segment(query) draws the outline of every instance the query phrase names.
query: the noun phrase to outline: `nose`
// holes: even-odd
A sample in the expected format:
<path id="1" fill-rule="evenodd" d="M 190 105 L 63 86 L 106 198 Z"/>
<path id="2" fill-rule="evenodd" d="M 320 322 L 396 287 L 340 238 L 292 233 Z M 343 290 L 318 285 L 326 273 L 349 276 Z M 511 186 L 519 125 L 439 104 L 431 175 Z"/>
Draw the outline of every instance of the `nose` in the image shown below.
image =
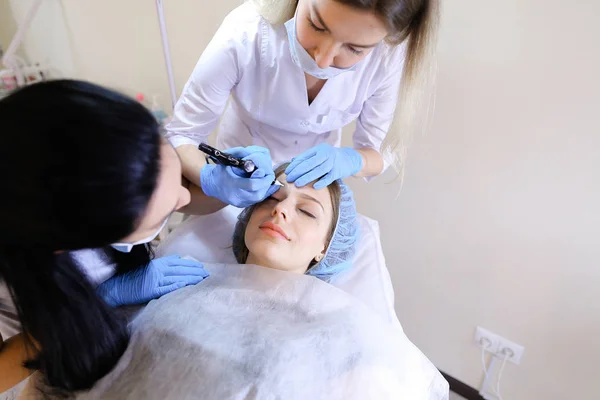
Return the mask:
<path id="1" fill-rule="evenodd" d="M 334 43 L 327 41 L 323 41 L 317 48 L 315 52 L 314 57 L 315 61 L 319 67 L 319 68 L 324 69 L 329 67 L 333 65 L 336 54 L 336 47 Z"/>
<path id="2" fill-rule="evenodd" d="M 280 201 L 282 202 L 277 203 L 275 207 L 273 208 L 272 213 L 272 217 L 279 217 L 283 219 L 284 221 L 288 219 L 289 215 L 288 211 L 287 210 L 287 205 L 285 201 Z"/>
<path id="3" fill-rule="evenodd" d="M 188 205 L 191 201 L 191 195 L 190 191 L 186 188 L 182 186 L 181 188 L 180 186 L 180 191 L 178 201 L 176 205 L 175 210 L 178 210 Z"/>

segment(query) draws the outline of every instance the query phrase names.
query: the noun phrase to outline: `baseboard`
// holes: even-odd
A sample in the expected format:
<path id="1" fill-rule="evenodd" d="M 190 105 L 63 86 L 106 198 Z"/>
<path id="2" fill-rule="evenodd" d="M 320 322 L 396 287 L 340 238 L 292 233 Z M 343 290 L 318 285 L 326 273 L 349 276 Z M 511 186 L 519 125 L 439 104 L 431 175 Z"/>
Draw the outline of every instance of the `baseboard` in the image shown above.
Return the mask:
<path id="1" fill-rule="evenodd" d="M 445 379 L 448 381 L 449 385 L 451 391 L 459 395 L 468 400 L 484 400 L 484 398 L 480 395 L 478 390 L 464 383 L 445 373 L 440 371 Z"/>

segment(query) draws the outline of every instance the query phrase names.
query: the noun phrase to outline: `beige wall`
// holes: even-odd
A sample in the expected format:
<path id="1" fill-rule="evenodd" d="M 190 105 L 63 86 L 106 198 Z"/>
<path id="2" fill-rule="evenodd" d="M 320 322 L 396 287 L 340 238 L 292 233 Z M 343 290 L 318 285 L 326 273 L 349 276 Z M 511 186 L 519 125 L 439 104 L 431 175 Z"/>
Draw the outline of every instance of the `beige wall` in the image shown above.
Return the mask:
<path id="1" fill-rule="evenodd" d="M 5 52 L 8 47 L 13 35 L 16 30 L 16 23 L 14 19 L 11 11 L 9 2 L 6 0 L 0 0 L 0 45 Z"/>
<path id="2" fill-rule="evenodd" d="M 50 68 L 55 72 L 67 76 L 74 76 L 75 72 L 73 57 L 68 28 L 65 24 L 60 1 L 56 0 L 44 0 L 27 32 L 17 54 L 32 62 L 39 63 Z M 25 18 L 34 0 L 0 0 L 0 11 L 8 11 L 0 18 L 2 22 L 5 18 L 12 19 L 17 23 L 21 23 Z M 8 40 L 11 40 L 15 32 L 5 32 L 11 30 L 16 29 L 16 25 L 9 25 L 9 29 L 2 28 Z M 12 13 L 12 18 L 8 17 Z"/>
<path id="3" fill-rule="evenodd" d="M 600 244 L 600 93 L 599 2 L 583 0 L 569 6 L 564 1 L 516 0 L 493 2 L 455 0 L 445 2 L 440 48 L 437 106 L 431 131 L 415 142 L 403 191 L 396 201 L 398 187 L 381 178 L 369 184 L 354 182 L 361 212 L 380 220 L 384 248 L 395 287 L 397 312 L 408 334 L 441 369 L 477 388 L 482 378 L 478 349 L 471 343 L 475 325 L 481 325 L 526 346 L 521 366 L 507 366 L 502 385 L 505 399 L 597 399 L 597 381 L 600 374 Z M 153 1 L 149 0 L 49 0 L 36 22 L 38 31 L 28 36 L 27 55 L 47 57 L 67 75 L 89 79 L 133 93 L 162 94 L 163 105 L 168 105 L 168 92 Z M 177 85 L 180 91 L 194 64 L 222 17 L 240 1 L 165 0 Z M 16 18 L 23 14 L 24 0 L 9 0 Z"/>
<path id="4" fill-rule="evenodd" d="M 59 76 L 86 79 L 119 89 L 133 95 L 141 91 L 148 96 L 160 95 L 160 103 L 166 108 L 170 108 L 170 98 L 160 38 L 155 2 L 151 0 L 45 0 L 25 39 L 22 51 L 34 62 L 43 62 L 52 66 Z M 182 89 L 200 54 L 225 15 L 242 1 L 229 0 L 218 3 L 196 0 L 166 0 L 164 5 L 171 44 L 174 69 L 178 91 Z M 24 18 L 34 0 L 0 0 L 1 6 L 11 10 L 15 20 L 19 21 Z"/>

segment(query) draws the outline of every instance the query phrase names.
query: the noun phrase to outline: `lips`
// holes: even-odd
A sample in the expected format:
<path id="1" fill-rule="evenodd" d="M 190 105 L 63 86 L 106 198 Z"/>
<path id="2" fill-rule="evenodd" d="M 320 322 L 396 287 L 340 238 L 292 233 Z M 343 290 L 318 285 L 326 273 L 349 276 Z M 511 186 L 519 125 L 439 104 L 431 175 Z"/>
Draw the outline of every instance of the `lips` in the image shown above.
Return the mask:
<path id="1" fill-rule="evenodd" d="M 289 236 L 286 233 L 280 226 L 275 224 L 271 222 L 264 222 L 258 227 L 262 230 L 267 234 L 274 237 L 279 237 L 286 240 L 290 240 Z"/>

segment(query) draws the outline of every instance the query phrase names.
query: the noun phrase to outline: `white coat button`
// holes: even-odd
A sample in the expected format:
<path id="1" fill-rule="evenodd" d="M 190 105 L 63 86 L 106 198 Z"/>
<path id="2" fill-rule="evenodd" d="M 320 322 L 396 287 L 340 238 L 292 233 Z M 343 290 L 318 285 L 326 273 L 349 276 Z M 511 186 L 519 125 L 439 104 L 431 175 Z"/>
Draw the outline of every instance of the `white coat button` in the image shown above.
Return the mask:
<path id="1" fill-rule="evenodd" d="M 309 126 L 309 122 L 305 120 L 301 122 L 301 125 L 305 127 Z"/>
<path id="2" fill-rule="evenodd" d="M 298 141 L 296 139 L 295 142 L 294 142 L 296 146 L 298 143 Z"/>

